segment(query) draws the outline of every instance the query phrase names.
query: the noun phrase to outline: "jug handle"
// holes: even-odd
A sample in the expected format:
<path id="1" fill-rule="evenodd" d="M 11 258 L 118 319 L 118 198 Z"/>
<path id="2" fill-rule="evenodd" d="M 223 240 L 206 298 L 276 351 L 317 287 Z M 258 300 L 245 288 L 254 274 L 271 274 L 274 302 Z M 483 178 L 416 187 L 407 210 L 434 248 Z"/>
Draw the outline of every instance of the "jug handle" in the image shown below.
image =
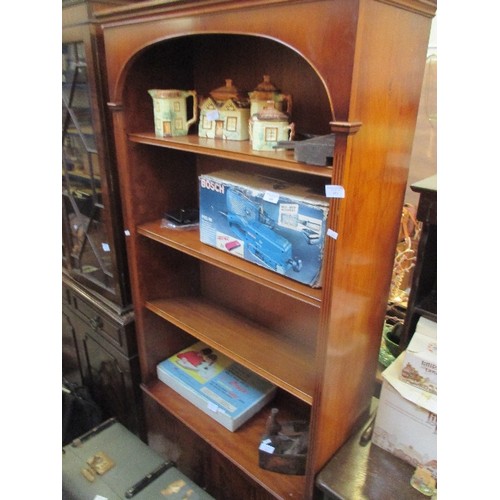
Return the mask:
<path id="1" fill-rule="evenodd" d="M 286 128 L 288 128 L 290 132 L 289 133 L 289 139 L 287 140 L 291 141 L 294 140 L 295 134 L 295 125 L 293 122 Z"/>
<path id="2" fill-rule="evenodd" d="M 253 123 L 251 119 L 248 122 L 249 126 L 248 131 L 249 129 L 249 135 L 250 141 L 253 141 Z"/>
<path id="3" fill-rule="evenodd" d="M 186 91 L 186 97 L 191 96 L 193 97 L 193 117 L 189 120 L 186 123 L 188 130 L 190 126 L 197 122 L 198 118 L 198 101 L 197 92 L 194 90 L 190 91 Z"/>
<path id="4" fill-rule="evenodd" d="M 283 95 L 283 97 L 287 104 L 286 111 L 286 112 L 290 117 L 292 113 L 292 96 L 289 94 L 285 95 Z"/>

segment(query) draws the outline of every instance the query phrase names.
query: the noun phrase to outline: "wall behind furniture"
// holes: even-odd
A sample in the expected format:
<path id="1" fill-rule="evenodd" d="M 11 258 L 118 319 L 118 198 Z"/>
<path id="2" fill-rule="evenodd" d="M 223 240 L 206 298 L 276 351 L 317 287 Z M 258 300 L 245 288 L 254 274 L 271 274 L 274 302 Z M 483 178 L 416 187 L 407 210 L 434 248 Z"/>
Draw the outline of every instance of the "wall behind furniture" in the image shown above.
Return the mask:
<path id="1" fill-rule="evenodd" d="M 415 206 L 418 204 L 418 194 L 413 192 L 409 187 L 413 183 L 437 173 L 437 31 L 436 16 L 433 20 L 429 41 L 426 66 L 424 76 L 416 129 L 410 165 L 408 184 L 405 196 L 405 201 Z"/>

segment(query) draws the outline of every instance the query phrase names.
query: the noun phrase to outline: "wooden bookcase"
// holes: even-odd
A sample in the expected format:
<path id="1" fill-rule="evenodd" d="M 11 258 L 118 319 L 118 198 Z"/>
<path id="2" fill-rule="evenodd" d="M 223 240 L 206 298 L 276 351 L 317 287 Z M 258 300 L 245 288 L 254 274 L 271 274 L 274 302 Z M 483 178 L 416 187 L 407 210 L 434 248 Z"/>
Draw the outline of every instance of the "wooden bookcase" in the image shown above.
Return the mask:
<path id="1" fill-rule="evenodd" d="M 171 445 L 166 447 L 183 469 L 217 498 L 237 498 L 243 481 L 254 490 L 247 498 L 312 498 L 315 475 L 350 435 L 370 405 L 415 126 L 431 21 L 437 6 L 432 0 L 269 0 L 182 0 L 146 2 L 98 14 L 105 40 L 109 108 L 112 115 L 123 207 L 144 394 L 152 446 L 162 432 Z M 200 243 L 197 231 L 176 231 L 160 227 L 164 211 L 198 205 L 198 176 L 221 169 L 238 169 L 322 188 L 330 184 L 344 186 L 345 198 L 331 199 L 328 225 L 339 237 L 327 239 L 323 263 L 323 288 L 314 289 Z M 238 88 L 252 91 L 267 73 L 278 88 L 293 95 L 293 119 L 300 134 L 336 134 L 333 167 L 315 167 L 293 161 L 293 152 L 254 153 L 247 144 L 198 138 L 195 128 L 188 137 L 165 139 L 154 137 L 152 100 L 147 91 L 154 88 L 194 90 L 203 97 L 230 77 Z M 259 468 L 257 451 L 269 406 L 232 434 L 156 379 L 156 364 L 199 339 L 279 386 L 279 395 L 271 405 L 279 407 L 281 418 L 310 418 L 311 430 L 305 477 L 273 473 Z"/>

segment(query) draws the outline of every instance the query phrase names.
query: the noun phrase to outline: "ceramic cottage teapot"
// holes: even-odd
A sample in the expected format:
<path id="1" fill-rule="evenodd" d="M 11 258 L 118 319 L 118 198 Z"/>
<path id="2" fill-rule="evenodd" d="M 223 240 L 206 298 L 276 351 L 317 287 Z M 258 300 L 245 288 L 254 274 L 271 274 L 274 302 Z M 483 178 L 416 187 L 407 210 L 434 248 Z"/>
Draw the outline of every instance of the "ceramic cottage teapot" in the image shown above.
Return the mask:
<path id="1" fill-rule="evenodd" d="M 263 80 L 255 89 L 255 90 L 249 93 L 250 101 L 250 112 L 251 116 L 261 111 L 264 107 L 268 106 L 269 101 L 273 102 L 275 108 L 279 111 L 284 112 L 291 116 L 292 108 L 292 99 L 291 95 L 281 93 L 271 82 L 269 75 L 264 75 Z"/>
<path id="2" fill-rule="evenodd" d="M 218 138 L 230 140 L 248 140 L 248 122 L 250 115 L 250 104 L 247 95 L 240 92 L 231 79 L 226 79 L 223 87 L 216 88 L 209 93 L 209 97 L 200 100 L 200 119 L 198 133 L 199 137 Z"/>
<path id="3" fill-rule="evenodd" d="M 288 115 L 276 109 L 273 101 L 268 101 L 265 106 L 260 112 L 253 114 L 249 121 L 249 134 L 253 150 L 264 151 L 275 151 L 278 141 L 288 141 L 294 138 L 295 127 L 294 123 L 290 123 Z"/>
<path id="4" fill-rule="evenodd" d="M 152 89 L 147 91 L 153 99 L 155 130 L 155 136 L 160 137 L 183 136 L 187 135 L 190 127 L 197 122 L 198 102 L 196 90 L 158 89 Z M 193 100 L 192 117 L 188 120 L 187 105 L 187 100 L 190 96 Z"/>

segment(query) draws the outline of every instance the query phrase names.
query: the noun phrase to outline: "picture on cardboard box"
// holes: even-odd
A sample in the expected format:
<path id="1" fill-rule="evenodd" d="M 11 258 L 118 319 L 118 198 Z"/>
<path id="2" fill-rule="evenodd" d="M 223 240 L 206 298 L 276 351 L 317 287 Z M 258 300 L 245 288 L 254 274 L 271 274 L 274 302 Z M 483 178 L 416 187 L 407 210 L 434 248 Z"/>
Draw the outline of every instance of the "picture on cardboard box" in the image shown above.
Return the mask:
<path id="1" fill-rule="evenodd" d="M 415 332 L 405 352 L 405 358 L 401 374 L 401 379 L 409 384 L 413 385 L 433 394 L 437 394 L 437 323 L 421 316 L 417 324 Z"/>
<path id="2" fill-rule="evenodd" d="M 198 342 L 180 351 L 157 365 L 157 374 L 159 379 L 202 411 L 231 431 L 235 431 L 239 427 L 256 413 L 276 395 L 276 386 L 202 342 Z"/>

